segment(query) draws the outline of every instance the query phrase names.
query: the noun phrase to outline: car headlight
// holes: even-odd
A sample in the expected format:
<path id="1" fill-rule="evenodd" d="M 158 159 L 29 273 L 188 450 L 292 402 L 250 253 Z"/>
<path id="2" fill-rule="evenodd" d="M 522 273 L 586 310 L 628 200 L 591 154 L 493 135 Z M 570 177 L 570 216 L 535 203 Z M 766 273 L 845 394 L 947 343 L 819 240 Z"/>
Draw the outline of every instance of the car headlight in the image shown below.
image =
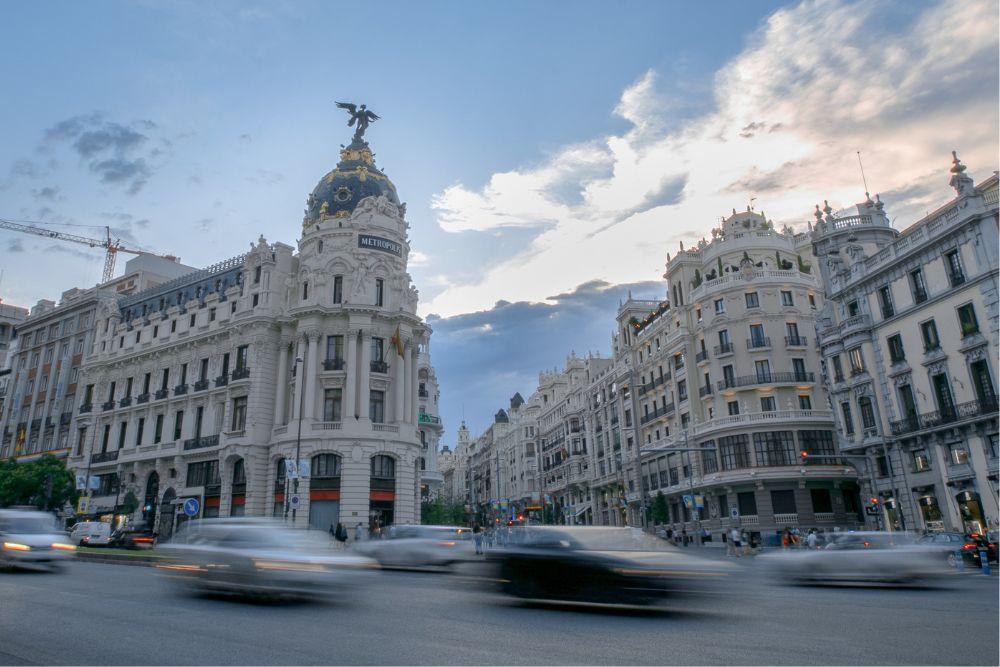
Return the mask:
<path id="1" fill-rule="evenodd" d="M 76 551 L 76 546 L 71 544 L 65 543 L 52 543 L 51 546 L 53 549 L 67 551 Z"/>
<path id="2" fill-rule="evenodd" d="M 31 550 L 30 546 L 19 543 L 13 542 L 3 542 L 3 548 L 7 550 L 15 551 L 19 551 L 26 552 Z"/>
<path id="3" fill-rule="evenodd" d="M 259 570 L 293 571 L 296 572 L 326 572 L 326 568 L 323 564 L 316 563 L 254 559 L 253 562 L 255 567 Z"/>

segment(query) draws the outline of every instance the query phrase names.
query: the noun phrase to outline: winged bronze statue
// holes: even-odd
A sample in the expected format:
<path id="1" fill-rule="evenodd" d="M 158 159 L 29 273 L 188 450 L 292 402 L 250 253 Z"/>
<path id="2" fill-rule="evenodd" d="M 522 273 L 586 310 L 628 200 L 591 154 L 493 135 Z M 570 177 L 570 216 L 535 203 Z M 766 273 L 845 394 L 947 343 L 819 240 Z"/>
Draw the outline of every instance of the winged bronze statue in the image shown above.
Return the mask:
<path id="1" fill-rule="evenodd" d="M 340 102 L 336 102 L 337 107 L 347 110 L 351 117 L 348 123 L 349 128 L 357 123 L 353 139 L 355 141 L 360 141 L 371 122 L 377 121 L 380 117 L 366 108 L 365 103 L 358 106 L 352 103 Z"/>

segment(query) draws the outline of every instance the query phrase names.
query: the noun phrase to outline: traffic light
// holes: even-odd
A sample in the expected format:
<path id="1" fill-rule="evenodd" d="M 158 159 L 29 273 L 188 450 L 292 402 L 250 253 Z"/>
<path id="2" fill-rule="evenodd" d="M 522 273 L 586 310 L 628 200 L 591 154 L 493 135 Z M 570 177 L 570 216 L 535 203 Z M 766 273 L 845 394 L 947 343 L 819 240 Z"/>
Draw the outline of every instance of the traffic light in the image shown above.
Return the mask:
<path id="1" fill-rule="evenodd" d="M 805 463 L 807 460 L 809 455 L 807 451 L 804 450 L 800 452 L 800 457 L 802 462 Z"/>
<path id="2" fill-rule="evenodd" d="M 873 506 L 877 506 L 879 502 L 879 499 L 876 497 L 871 497 L 870 499 L 871 503 Z"/>

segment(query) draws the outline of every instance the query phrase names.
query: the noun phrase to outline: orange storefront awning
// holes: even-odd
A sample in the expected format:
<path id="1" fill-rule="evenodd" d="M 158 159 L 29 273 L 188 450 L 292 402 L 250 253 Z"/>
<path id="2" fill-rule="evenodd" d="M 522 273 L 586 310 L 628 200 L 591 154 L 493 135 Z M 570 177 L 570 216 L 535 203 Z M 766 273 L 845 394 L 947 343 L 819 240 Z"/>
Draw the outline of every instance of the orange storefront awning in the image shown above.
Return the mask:
<path id="1" fill-rule="evenodd" d="M 370 500 L 383 501 L 394 501 L 395 497 L 395 493 L 392 491 L 370 491 Z"/>
<path id="2" fill-rule="evenodd" d="M 310 491 L 310 500 L 315 501 L 334 500 L 339 501 L 341 496 L 340 490 L 326 489 L 316 489 Z"/>

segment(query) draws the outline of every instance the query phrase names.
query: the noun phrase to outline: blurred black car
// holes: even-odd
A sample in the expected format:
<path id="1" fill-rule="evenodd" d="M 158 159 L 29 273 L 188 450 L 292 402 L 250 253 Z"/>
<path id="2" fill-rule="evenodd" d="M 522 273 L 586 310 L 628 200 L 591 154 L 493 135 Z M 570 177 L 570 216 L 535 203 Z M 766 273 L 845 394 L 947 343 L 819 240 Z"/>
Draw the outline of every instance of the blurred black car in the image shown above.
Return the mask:
<path id="1" fill-rule="evenodd" d="M 941 532 L 922 536 L 917 543 L 940 549 L 943 557 L 949 566 L 956 567 L 959 554 L 965 566 L 981 567 L 981 551 L 987 552 L 988 563 L 997 563 L 998 555 L 996 539 L 991 540 L 987 535 L 977 534 L 968 535 L 957 532 Z"/>
<path id="2" fill-rule="evenodd" d="M 120 529 L 112 533 L 107 546 L 111 548 L 136 549 L 151 549 L 155 546 L 157 537 L 152 530 L 145 528 L 128 528 L 126 529 Z"/>
<path id="3" fill-rule="evenodd" d="M 516 532 L 506 548 L 489 552 L 489 559 L 494 565 L 501 592 L 518 598 L 592 604 L 649 605 L 671 597 L 698 593 L 710 588 L 731 570 L 731 565 L 717 560 L 692 558 L 673 546 L 636 528 L 542 526 L 524 528 Z"/>

